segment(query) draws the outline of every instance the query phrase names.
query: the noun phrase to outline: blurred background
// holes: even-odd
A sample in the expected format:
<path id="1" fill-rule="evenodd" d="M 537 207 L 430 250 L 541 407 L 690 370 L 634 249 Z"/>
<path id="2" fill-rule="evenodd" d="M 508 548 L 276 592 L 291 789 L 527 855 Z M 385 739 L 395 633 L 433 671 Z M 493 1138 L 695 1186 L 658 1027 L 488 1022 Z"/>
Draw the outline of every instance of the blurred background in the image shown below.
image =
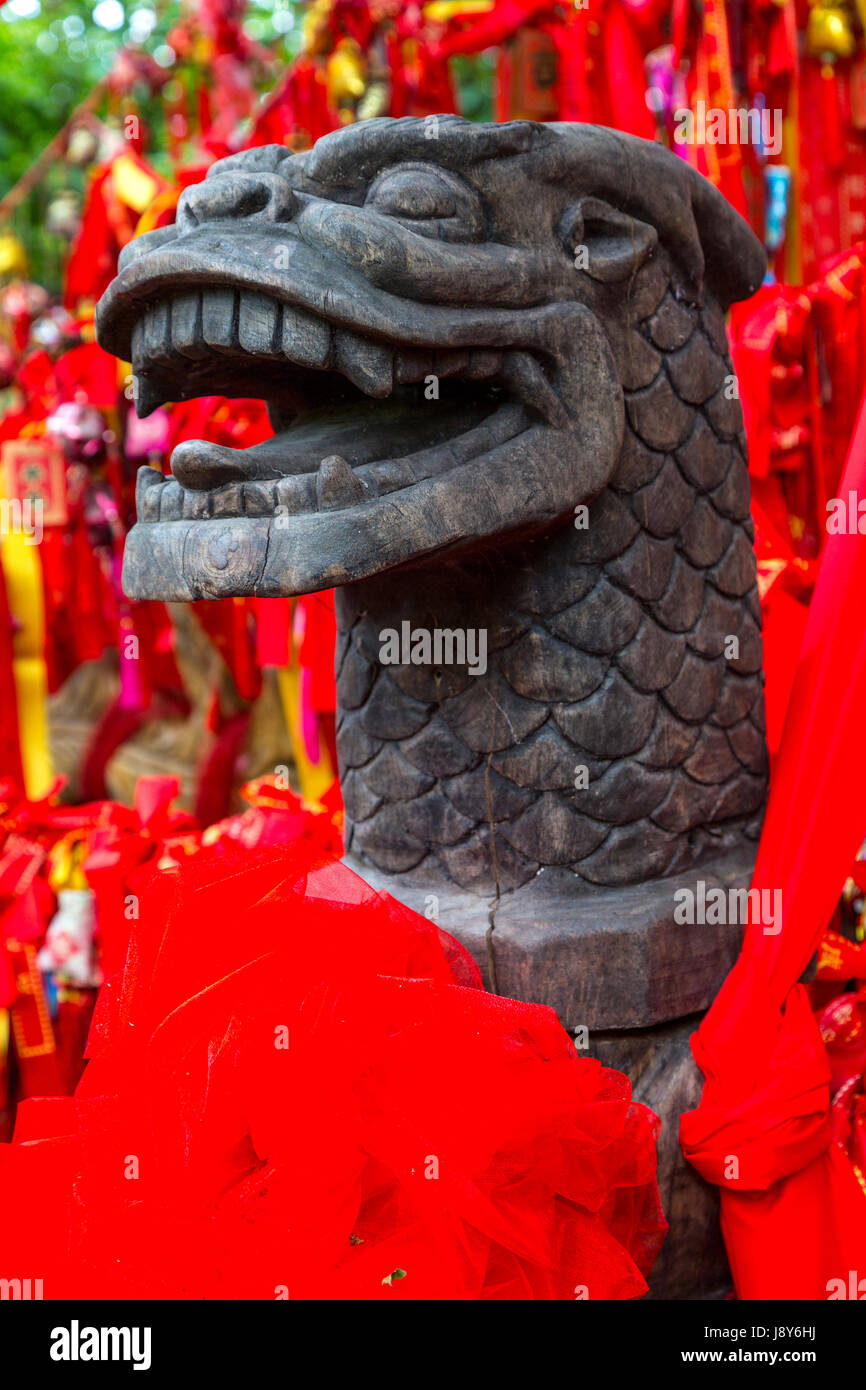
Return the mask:
<path id="1" fill-rule="evenodd" d="M 460 109 L 473 118 L 493 119 L 495 50 L 437 60 L 431 91 L 423 94 L 426 35 L 444 32 L 450 4 L 434 22 L 418 6 L 204 0 L 181 4 L 123 4 L 118 0 L 8 0 L 0 14 L 0 248 L 0 427 L 5 495 L 41 497 L 47 529 L 31 555 L 22 537 L 4 536 L 5 604 L 12 606 L 5 654 L 7 703 L 0 771 L 39 796 L 61 776 L 65 800 L 133 799 L 137 777 L 157 770 L 177 775 L 180 799 L 205 825 L 238 805 L 237 787 L 261 773 L 288 766 L 291 784 L 317 799 L 333 782 L 332 607 L 329 596 L 285 604 L 229 603 L 166 608 L 126 604 L 118 584 L 124 534 L 133 520 L 134 473 L 142 461 L 167 467 L 172 444 L 190 430 L 238 445 L 271 432 L 261 403 L 210 401 L 136 420 L 126 370 L 101 353 L 93 341 L 93 305 L 114 274 L 118 251 L 136 232 L 172 221 L 180 189 L 201 179 L 212 160 L 252 143 L 280 140 L 298 148 L 345 121 L 393 109 Z M 396 51 L 404 96 L 394 91 Z"/>
<path id="2" fill-rule="evenodd" d="M 179 194 L 228 153 L 273 141 L 301 151 L 330 130 L 371 117 L 459 112 L 472 120 L 588 120 L 663 142 L 707 176 L 751 224 L 768 251 L 768 278 L 756 296 L 731 314 L 728 334 L 747 426 L 765 640 L 769 743 L 778 742 L 833 500 L 861 401 L 866 353 L 866 0 L 342 0 L 181 0 L 5 0 L 0 11 L 0 910 L 0 1124 L 10 1074 L 23 1094 L 49 1094 L 39 1058 L 64 1058 L 72 1085 L 113 922 L 122 941 L 122 887 L 142 862 L 175 865 L 207 839 L 227 833 L 250 843 L 306 837 L 339 851 L 341 816 L 336 772 L 333 596 L 166 605 L 129 603 L 119 586 L 124 540 L 134 520 L 134 476 L 143 462 L 168 472 L 174 443 L 191 436 L 244 447 L 271 433 L 261 401 L 214 398 L 167 406 L 140 421 L 132 404 L 131 368 L 102 352 L 93 338 L 93 307 L 115 273 L 118 253 L 135 234 L 173 222 Z M 49 1016 L 36 1005 L 44 987 L 60 1047 L 28 1055 L 23 1033 Z M 846 893 L 845 941 L 863 939 L 859 869 Z M 2 1065 L 10 1047 L 8 1005 L 21 1016 L 17 1070 Z M 63 892 L 68 906 L 54 957 L 45 945 Z M 836 977 L 852 979 L 852 959 L 843 950 Z"/>
<path id="3" fill-rule="evenodd" d="M 786 621 L 770 662 L 790 660 L 790 623 L 801 623 L 824 530 L 824 507 L 840 469 L 858 401 L 862 338 L 857 245 L 866 227 L 866 67 L 862 1 L 810 5 L 802 0 L 585 0 L 562 5 L 529 0 L 371 0 L 185 0 L 181 4 L 74 0 L 8 0 L 0 9 L 0 445 L 6 498 L 40 497 L 46 526 L 39 546 L 5 534 L 2 558 L 9 618 L 0 645 L 10 717 L 4 721 L 0 770 L 39 795 L 61 775 L 65 799 L 132 798 L 137 776 L 157 770 L 178 775 L 181 800 L 204 824 L 237 807 L 242 782 L 287 765 L 292 785 L 316 800 L 334 780 L 332 613 L 327 594 L 292 603 L 243 601 L 170 607 L 128 604 L 118 586 L 124 534 L 133 520 L 134 471 L 145 460 L 167 470 L 173 443 L 191 432 L 241 446 L 270 432 L 261 402 L 212 400 L 135 417 L 128 369 L 102 353 L 93 341 L 92 307 L 114 274 L 118 251 L 136 233 L 172 221 L 179 192 L 230 151 L 275 141 L 300 150 L 337 125 L 374 116 L 458 111 L 472 119 L 592 120 L 665 142 L 707 174 L 750 221 L 769 249 L 768 286 L 731 322 L 751 440 L 761 554 Z M 706 113 L 743 110 L 757 119 L 716 141 Z M 692 141 L 677 142 L 683 111 L 696 117 Z"/>

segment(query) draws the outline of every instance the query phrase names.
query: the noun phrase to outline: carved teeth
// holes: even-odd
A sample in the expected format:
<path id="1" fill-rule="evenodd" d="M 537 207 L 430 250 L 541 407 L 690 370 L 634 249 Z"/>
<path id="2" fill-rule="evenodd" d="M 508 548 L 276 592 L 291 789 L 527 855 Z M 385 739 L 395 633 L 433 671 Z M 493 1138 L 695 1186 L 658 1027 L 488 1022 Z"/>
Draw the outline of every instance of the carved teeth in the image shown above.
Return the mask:
<path id="1" fill-rule="evenodd" d="M 220 353 L 243 352 L 251 356 L 273 358 L 282 356 L 298 366 L 321 369 L 329 365 L 332 354 L 333 331 L 329 323 L 302 308 L 281 304 L 261 292 L 223 288 L 181 294 L 147 309 L 132 330 L 132 359 L 134 364 L 158 363 L 175 372 L 183 371 L 185 359 L 204 361 L 214 349 Z M 359 379 L 374 381 L 385 395 L 389 390 L 388 353 L 349 334 L 355 345 L 347 348 L 347 376 L 357 372 Z"/>
<path id="2" fill-rule="evenodd" d="M 567 428 L 570 422 L 564 405 L 545 376 L 538 361 L 531 353 L 514 351 L 505 355 L 500 373 L 501 379 L 517 400 L 536 412 L 548 423 L 558 428 Z"/>
<path id="3" fill-rule="evenodd" d="M 467 380 L 475 380 L 488 379 L 497 375 L 500 370 L 502 362 L 502 353 L 490 350 L 472 350 L 469 355 L 469 362 L 463 374 Z"/>
<path id="4" fill-rule="evenodd" d="M 347 330 L 339 330 L 336 335 L 335 348 L 335 365 L 349 380 L 366 394 L 375 398 L 385 398 L 393 390 L 393 354 L 385 345 L 365 339 Z"/>
<path id="5" fill-rule="evenodd" d="M 240 347 L 247 353 L 267 356 L 276 354 L 278 341 L 282 342 L 279 307 L 275 301 L 258 292 L 244 291 L 240 297 L 238 324 L 238 338 Z"/>
<path id="6" fill-rule="evenodd" d="M 365 491 L 363 485 L 345 459 L 338 455 L 332 455 L 321 461 L 316 478 L 316 491 L 319 510 L 326 511 L 353 505 L 365 498 Z"/>
<path id="7" fill-rule="evenodd" d="M 278 480 L 275 486 L 275 493 L 278 507 L 286 514 L 290 515 L 315 510 L 315 484 L 311 474 L 287 476 Z"/>
<path id="8" fill-rule="evenodd" d="M 139 470 L 136 487 L 137 514 L 139 522 L 164 522 L 222 517 L 268 518 L 349 508 L 399 490 L 475 459 L 513 438 L 532 423 L 524 407 L 513 402 L 501 406 L 483 422 L 452 439 L 409 456 L 352 467 L 342 455 L 330 455 L 321 461 L 317 473 L 305 472 L 268 480 L 230 476 L 230 450 L 193 441 L 179 446 L 172 459 L 182 461 L 184 447 L 211 448 L 221 455 L 221 467 L 212 486 L 183 486 L 174 474 L 165 478 L 158 470 L 145 466 Z M 204 479 L 200 471 L 195 479 L 200 485 Z"/>
<path id="9" fill-rule="evenodd" d="M 156 409 L 165 403 L 167 398 L 164 389 L 147 377 L 134 375 L 135 405 L 136 413 L 140 419 L 144 419 Z"/>
<path id="10" fill-rule="evenodd" d="M 234 331 L 239 297 L 236 292 L 228 289 L 207 290 L 202 299 L 202 332 L 205 343 L 213 348 L 225 350 L 232 348 L 234 341 Z"/>
<path id="11" fill-rule="evenodd" d="M 165 300 L 149 310 L 146 315 L 144 325 L 143 359 L 164 360 L 171 357 L 172 342 L 171 337 L 171 303 Z"/>
<path id="12" fill-rule="evenodd" d="M 212 514 L 212 494 L 206 491 L 196 491 L 183 489 L 182 512 L 183 519 L 190 520 L 200 520 L 209 518 Z"/>
<path id="13" fill-rule="evenodd" d="M 159 514 L 159 500 L 161 488 L 164 478 L 161 472 L 149 466 L 145 465 L 139 468 L 136 479 L 136 512 L 139 520 L 156 520 Z"/>
<path id="14" fill-rule="evenodd" d="M 244 497 L 246 514 L 250 516 L 272 516 L 277 501 L 275 488 L 271 483 L 248 481 L 243 484 Z"/>
<path id="15" fill-rule="evenodd" d="M 229 482 L 211 493 L 212 503 L 212 516 L 217 517 L 237 517 L 244 515 L 244 494 L 243 485 L 238 482 Z"/>
<path id="16" fill-rule="evenodd" d="M 171 312 L 171 332 L 173 345 L 182 355 L 195 359 L 200 359 L 207 355 L 208 350 L 203 340 L 201 327 L 202 311 L 202 296 L 196 293 L 190 293 L 179 296 L 172 301 Z"/>
<path id="17" fill-rule="evenodd" d="M 413 460 L 405 459 L 388 460 L 366 466 L 364 471 L 367 478 L 373 482 L 379 495 L 389 493 L 410 486 L 420 479 Z M 435 453 L 437 459 L 450 459 L 450 455 L 442 450 L 428 451 L 428 454 Z"/>
<path id="18" fill-rule="evenodd" d="M 133 370 L 137 371 L 138 367 L 143 364 L 144 355 L 145 322 L 144 318 L 140 318 L 135 324 L 132 331 L 131 342 L 131 358 L 133 365 Z"/>
<path id="19" fill-rule="evenodd" d="M 164 475 L 158 470 L 149 465 L 142 465 L 139 469 L 136 478 L 136 500 L 139 494 L 145 492 L 155 485 L 164 481 Z"/>
<path id="20" fill-rule="evenodd" d="M 305 471 L 265 481 L 243 475 L 243 452 L 199 441 L 185 441 L 172 454 L 172 466 L 178 466 L 190 485 L 185 487 L 173 473 L 166 478 L 157 470 L 146 466 L 139 470 L 136 487 L 137 514 L 139 522 L 164 522 L 221 517 L 267 518 L 350 508 L 407 487 L 478 458 L 510 440 L 533 424 L 525 407 L 513 402 L 501 405 L 484 420 L 454 437 L 402 458 L 387 459 L 352 467 L 344 457 L 334 454 L 322 460 L 316 473 Z"/>
<path id="21" fill-rule="evenodd" d="M 411 384 L 421 381 L 432 372 L 432 353 L 421 350 L 410 349 L 402 351 L 394 357 L 394 379 L 397 384 Z"/>
<path id="22" fill-rule="evenodd" d="M 469 362 L 469 353 L 464 350 L 444 350 L 433 353 L 433 373 L 440 377 L 446 377 L 464 374 Z"/>
<path id="23" fill-rule="evenodd" d="M 335 368 L 370 398 L 383 399 L 398 385 L 419 383 L 431 374 L 479 381 L 500 378 L 517 399 L 558 428 L 570 424 L 565 407 L 533 354 L 522 351 L 501 352 L 485 348 L 426 350 L 412 347 L 395 353 L 387 344 L 343 328 L 335 329 L 325 320 L 297 306 L 283 305 L 260 291 L 222 288 L 180 294 L 148 308 L 132 332 L 133 364 L 145 363 L 168 383 L 157 389 L 145 376 L 137 381 L 137 411 L 144 418 L 171 394 L 183 396 L 183 374 L 187 361 L 205 361 L 212 350 L 271 359 L 280 357 L 298 366 L 315 369 Z M 182 378 L 177 392 L 172 391 L 176 374 Z"/>
<path id="24" fill-rule="evenodd" d="M 300 309 L 286 305 L 283 309 L 282 340 L 282 352 L 290 360 L 300 365 L 323 368 L 328 364 L 331 352 L 331 328 L 326 322 Z"/>
<path id="25" fill-rule="evenodd" d="M 174 477 L 169 477 L 161 489 L 161 495 L 159 516 L 161 521 L 176 520 L 181 519 L 183 512 L 184 491 L 178 481 Z"/>

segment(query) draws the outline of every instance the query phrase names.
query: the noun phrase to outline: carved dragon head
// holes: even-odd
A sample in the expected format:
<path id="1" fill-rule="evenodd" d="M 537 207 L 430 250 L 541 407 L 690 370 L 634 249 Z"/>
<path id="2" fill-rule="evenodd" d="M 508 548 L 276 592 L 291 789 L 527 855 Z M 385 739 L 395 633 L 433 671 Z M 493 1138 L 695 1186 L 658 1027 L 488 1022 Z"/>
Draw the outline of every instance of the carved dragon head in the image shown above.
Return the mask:
<path id="1" fill-rule="evenodd" d="M 144 235 L 124 250 L 119 274 L 97 307 L 100 344 L 133 364 L 138 414 L 146 415 L 161 403 L 213 393 L 266 399 L 275 437 L 242 451 L 190 439 L 174 450 L 172 480 L 145 468 L 138 479 L 138 524 L 129 536 L 123 582 L 132 597 L 178 599 L 244 594 L 298 594 L 365 578 L 425 558 L 554 529 L 613 480 L 623 446 L 625 391 L 647 385 L 657 374 L 659 357 L 637 328 L 665 297 L 694 304 L 706 294 L 716 309 L 753 292 L 764 274 L 763 252 L 746 225 L 707 181 L 663 147 L 594 126 L 522 123 L 487 125 L 446 117 L 370 121 L 333 133 L 302 155 L 271 145 L 223 159 L 180 198 L 176 225 Z"/>

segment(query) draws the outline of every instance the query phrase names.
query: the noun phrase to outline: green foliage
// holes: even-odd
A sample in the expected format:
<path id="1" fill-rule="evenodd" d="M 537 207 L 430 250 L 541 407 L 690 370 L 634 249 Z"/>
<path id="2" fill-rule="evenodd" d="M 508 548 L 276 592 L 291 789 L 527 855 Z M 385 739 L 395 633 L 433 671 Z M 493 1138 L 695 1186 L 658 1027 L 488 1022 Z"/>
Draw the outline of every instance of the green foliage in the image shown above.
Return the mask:
<path id="1" fill-rule="evenodd" d="M 93 0 L 11 0 L 0 12 L 0 195 L 15 183 L 98 80 L 110 69 L 117 49 L 128 42 L 139 43 L 150 53 L 160 56 L 169 30 L 178 23 L 182 6 L 177 3 L 156 3 L 152 0 L 111 0 L 124 17 L 120 27 L 108 30 L 93 19 L 105 8 Z M 298 15 L 304 8 L 299 0 L 250 0 L 246 27 L 251 36 L 270 49 L 282 44 L 291 53 L 298 47 L 300 27 Z"/>
<path id="2" fill-rule="evenodd" d="M 174 63 L 165 38 L 181 16 L 181 4 L 154 0 L 110 0 L 107 7 L 98 0 L 11 0 L 0 11 L 0 197 L 18 181 L 97 83 L 110 70 L 119 46 L 130 43 L 140 45 L 182 80 L 186 73 L 181 63 Z M 83 175 L 63 161 L 58 161 L 0 232 L 12 230 L 27 248 L 32 276 L 55 292 L 59 290 L 65 246 L 45 226 L 45 212 L 52 197 L 63 188 L 83 192 Z M 289 60 L 300 42 L 300 0 L 250 0 L 246 25 L 251 37 Z M 161 103 L 142 84 L 131 94 L 148 134 L 147 156 L 161 172 L 169 172 Z"/>
<path id="3" fill-rule="evenodd" d="M 0 12 L 0 193 L 4 192 L 21 176 L 78 103 L 87 95 L 117 47 L 116 37 L 96 28 L 91 19 L 93 5 L 81 0 L 44 0 L 42 11 L 31 18 L 17 17 L 11 5 Z"/>
<path id="4" fill-rule="evenodd" d="M 458 93 L 458 102 L 461 114 L 475 121 L 490 121 L 494 119 L 493 97 L 495 85 L 497 50 L 490 49 L 478 54 L 457 56 L 452 61 L 452 71 Z"/>
<path id="5" fill-rule="evenodd" d="M 165 44 L 168 34 L 181 18 L 181 5 L 173 0 L 13 0 L 0 9 L 0 197 L 18 181 L 97 83 L 110 69 L 119 46 L 130 43 L 140 45 L 180 81 L 192 75 Z M 83 193 L 83 174 L 61 159 L 52 167 L 0 232 L 12 230 L 28 250 L 32 277 L 56 293 L 60 287 L 65 245 L 44 226 L 49 201 L 62 189 Z M 303 0 L 249 0 L 245 27 L 251 37 L 289 62 L 300 46 Z M 491 120 L 496 54 L 492 51 L 454 59 L 453 70 L 462 113 L 475 120 Z M 131 94 L 147 134 L 147 156 L 159 171 L 169 173 L 162 101 L 141 85 Z"/>

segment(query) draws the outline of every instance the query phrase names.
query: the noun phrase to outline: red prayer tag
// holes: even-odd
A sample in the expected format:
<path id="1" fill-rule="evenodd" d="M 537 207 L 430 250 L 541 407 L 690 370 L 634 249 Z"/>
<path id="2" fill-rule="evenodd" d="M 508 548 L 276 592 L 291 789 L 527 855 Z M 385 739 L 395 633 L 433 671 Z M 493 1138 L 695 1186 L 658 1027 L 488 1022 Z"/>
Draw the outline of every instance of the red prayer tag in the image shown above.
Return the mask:
<path id="1" fill-rule="evenodd" d="M 509 118 L 543 121 L 558 118 L 558 56 L 553 39 L 541 30 L 526 28 L 520 30 L 509 45 L 511 61 L 511 80 L 509 98 Z"/>
<path id="2" fill-rule="evenodd" d="M 60 445 L 50 438 L 6 440 L 2 446 L 2 464 L 4 491 L 9 500 L 41 502 L 42 525 L 66 525 L 68 514 L 65 459 Z"/>
<path id="3" fill-rule="evenodd" d="M 866 58 L 860 58 L 851 65 L 850 76 L 851 122 L 853 127 L 858 130 L 866 130 Z"/>

